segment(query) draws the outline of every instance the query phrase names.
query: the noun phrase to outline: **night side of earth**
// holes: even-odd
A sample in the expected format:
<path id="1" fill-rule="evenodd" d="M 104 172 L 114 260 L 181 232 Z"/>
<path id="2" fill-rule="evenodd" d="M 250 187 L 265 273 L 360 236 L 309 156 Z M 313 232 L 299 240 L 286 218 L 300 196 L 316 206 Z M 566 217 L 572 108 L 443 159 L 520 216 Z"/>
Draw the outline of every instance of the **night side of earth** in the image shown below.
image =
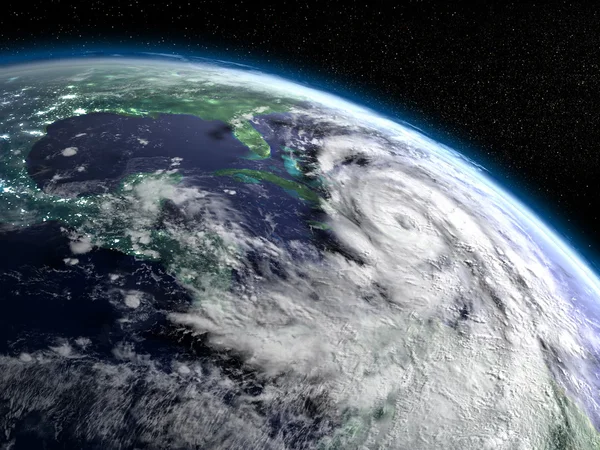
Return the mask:
<path id="1" fill-rule="evenodd" d="M 417 131 L 340 98 L 266 73 L 209 61 L 114 57 L 57 60 L 9 66 L 0 70 L 0 448 L 23 449 L 523 449 L 600 449 L 600 279 L 579 255 L 529 209 L 460 154 Z"/>

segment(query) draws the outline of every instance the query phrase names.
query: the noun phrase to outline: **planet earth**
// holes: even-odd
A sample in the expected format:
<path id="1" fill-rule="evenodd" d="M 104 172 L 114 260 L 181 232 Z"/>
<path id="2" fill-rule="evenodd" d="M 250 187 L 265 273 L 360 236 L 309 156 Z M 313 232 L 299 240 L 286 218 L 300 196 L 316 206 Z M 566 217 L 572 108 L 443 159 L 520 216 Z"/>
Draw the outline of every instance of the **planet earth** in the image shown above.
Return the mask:
<path id="1" fill-rule="evenodd" d="M 555 231 L 475 163 L 412 126 L 319 90 L 246 66 L 207 59 L 142 55 L 50 59 L 3 66 L 0 74 L 0 449 L 508 449 L 600 449 L 600 301 L 600 280 L 589 264 Z"/>

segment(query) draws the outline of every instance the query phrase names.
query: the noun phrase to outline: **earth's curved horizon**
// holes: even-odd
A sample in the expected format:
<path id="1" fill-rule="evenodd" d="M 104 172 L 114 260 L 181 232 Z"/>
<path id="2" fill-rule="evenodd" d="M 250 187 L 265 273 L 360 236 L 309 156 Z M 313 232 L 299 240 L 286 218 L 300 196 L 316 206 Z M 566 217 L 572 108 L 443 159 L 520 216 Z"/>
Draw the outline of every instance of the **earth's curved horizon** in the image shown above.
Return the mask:
<path id="1" fill-rule="evenodd" d="M 599 377 L 600 279 L 583 258 L 527 207 L 459 153 L 411 128 L 344 99 L 260 71 L 217 61 L 165 60 L 108 57 L 27 63 L 0 68 L 0 281 L 0 412 L 0 448 L 44 448 L 487 449 L 547 449 L 600 448 Z"/>

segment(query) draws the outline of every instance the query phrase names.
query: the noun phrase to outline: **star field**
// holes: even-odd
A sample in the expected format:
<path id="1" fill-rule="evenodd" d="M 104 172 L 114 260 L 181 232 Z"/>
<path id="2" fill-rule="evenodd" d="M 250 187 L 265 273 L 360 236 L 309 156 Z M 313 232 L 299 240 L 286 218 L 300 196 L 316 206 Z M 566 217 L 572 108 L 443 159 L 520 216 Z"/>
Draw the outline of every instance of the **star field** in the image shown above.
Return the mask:
<path id="1" fill-rule="evenodd" d="M 295 80 L 319 82 L 325 88 L 410 122 L 489 168 L 493 176 L 527 201 L 547 221 L 569 238 L 594 263 L 600 250 L 600 150 L 600 34 L 600 9 L 564 2 L 551 4 L 501 4 L 483 1 L 474 6 L 441 5 L 423 1 L 393 2 L 322 2 L 178 1 L 159 2 L 138 0 L 118 2 L 49 0 L 36 2 L 9 1 L 0 20 L 0 52 L 7 56 L 24 55 L 33 52 L 66 50 L 81 51 L 116 46 L 177 53 L 217 54 L 222 58 L 265 65 Z"/>

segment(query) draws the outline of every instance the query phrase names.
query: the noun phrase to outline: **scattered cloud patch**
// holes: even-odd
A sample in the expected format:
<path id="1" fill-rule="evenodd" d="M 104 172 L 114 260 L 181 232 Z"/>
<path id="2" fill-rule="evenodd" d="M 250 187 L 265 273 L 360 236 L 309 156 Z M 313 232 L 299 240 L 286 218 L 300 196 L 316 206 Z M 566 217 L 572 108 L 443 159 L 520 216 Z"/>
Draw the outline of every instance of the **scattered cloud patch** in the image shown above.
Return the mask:
<path id="1" fill-rule="evenodd" d="M 66 148 L 61 152 L 63 156 L 68 157 L 73 156 L 78 153 L 78 148 L 76 147 L 69 147 L 67 148 Z"/>
<path id="2" fill-rule="evenodd" d="M 139 291 L 131 290 L 127 291 L 124 291 L 123 296 L 124 294 L 124 303 L 129 307 L 133 309 L 135 309 L 139 307 L 141 303 L 143 295 L 143 293 Z"/>
<path id="3" fill-rule="evenodd" d="M 60 345 L 54 347 L 50 347 L 50 349 L 59 355 L 65 357 L 69 357 L 73 356 L 72 353 L 73 353 L 72 348 L 68 343 L 65 342 Z"/>
<path id="4" fill-rule="evenodd" d="M 85 337 L 80 337 L 75 340 L 75 344 L 79 346 L 80 348 L 85 349 L 90 345 L 91 345 L 91 341 L 89 338 Z"/>
<path id="5" fill-rule="evenodd" d="M 90 237 L 81 237 L 76 240 L 72 241 L 69 245 L 72 253 L 75 254 L 84 254 L 90 251 L 93 248 Z"/>

